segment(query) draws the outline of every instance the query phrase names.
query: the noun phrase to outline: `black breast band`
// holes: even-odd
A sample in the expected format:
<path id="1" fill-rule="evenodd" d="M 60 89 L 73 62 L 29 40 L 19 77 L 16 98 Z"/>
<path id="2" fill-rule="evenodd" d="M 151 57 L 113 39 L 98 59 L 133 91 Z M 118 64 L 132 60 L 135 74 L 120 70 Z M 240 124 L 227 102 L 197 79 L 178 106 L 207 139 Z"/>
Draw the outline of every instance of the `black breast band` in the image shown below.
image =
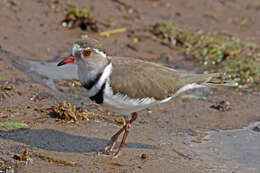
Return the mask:
<path id="1" fill-rule="evenodd" d="M 95 85 L 96 85 L 101 77 L 102 73 L 100 73 L 93 79 L 95 80 L 92 80 L 84 84 L 83 83 L 84 89 L 85 87 L 88 91 L 89 90 Z"/>
<path id="2" fill-rule="evenodd" d="M 98 104 L 102 104 L 104 100 L 103 95 L 104 95 L 104 91 L 106 83 L 105 81 L 101 88 L 96 94 L 97 95 L 95 95 L 89 98 L 91 99 L 91 100 L 96 102 Z"/>

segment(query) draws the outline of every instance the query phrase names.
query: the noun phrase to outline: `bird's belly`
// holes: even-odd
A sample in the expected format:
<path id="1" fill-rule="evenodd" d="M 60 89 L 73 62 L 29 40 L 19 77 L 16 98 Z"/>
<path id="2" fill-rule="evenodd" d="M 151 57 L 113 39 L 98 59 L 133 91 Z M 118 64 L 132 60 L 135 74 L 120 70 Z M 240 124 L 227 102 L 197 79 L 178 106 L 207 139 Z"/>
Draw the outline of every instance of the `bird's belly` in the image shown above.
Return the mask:
<path id="1" fill-rule="evenodd" d="M 132 99 L 126 96 L 118 94 L 112 95 L 106 95 L 105 93 L 104 98 L 104 100 L 102 106 L 106 109 L 110 111 L 125 114 L 131 114 L 131 113 L 140 111 L 147 108 L 151 106 L 159 103 L 160 102 L 152 98 L 136 99 Z"/>
<path id="2" fill-rule="evenodd" d="M 109 111 L 118 113 L 126 115 L 131 114 L 131 113 L 140 111 L 149 107 L 149 105 L 145 106 L 131 106 L 127 105 L 124 107 L 121 106 L 120 108 L 118 105 L 114 105 L 109 103 L 104 102 L 102 105 L 105 109 Z"/>

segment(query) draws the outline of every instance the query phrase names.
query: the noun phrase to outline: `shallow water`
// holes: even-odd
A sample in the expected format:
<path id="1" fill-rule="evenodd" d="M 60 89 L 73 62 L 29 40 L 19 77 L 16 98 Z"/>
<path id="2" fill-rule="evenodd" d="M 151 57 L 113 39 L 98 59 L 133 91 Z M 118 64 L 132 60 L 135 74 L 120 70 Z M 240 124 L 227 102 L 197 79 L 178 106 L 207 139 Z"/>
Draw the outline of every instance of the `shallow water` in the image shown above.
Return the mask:
<path id="1" fill-rule="evenodd" d="M 260 132 L 257 132 L 252 130 L 255 125 L 260 125 L 260 121 L 245 128 L 237 130 L 231 130 L 215 132 L 212 132 L 211 137 L 211 138 L 214 143 L 218 143 L 222 151 L 223 152 L 230 157 L 234 159 L 242 162 L 249 165 L 256 165 L 260 168 Z"/>
<path id="2" fill-rule="evenodd" d="M 24 60 L 23 64 L 26 64 L 26 68 L 22 67 L 22 70 L 25 71 L 31 75 L 36 75 L 40 77 L 42 82 L 50 88 L 59 93 L 59 95 L 58 100 L 62 101 L 63 100 L 67 100 L 75 104 L 77 104 L 86 103 L 90 101 L 88 97 L 86 97 L 85 90 L 82 88 L 78 88 L 79 92 L 80 93 L 66 92 L 60 92 L 57 88 L 57 80 L 65 79 L 69 79 L 73 80 L 78 79 L 77 68 L 78 67 L 74 64 L 68 64 L 61 67 L 57 66 L 58 62 L 44 62 L 28 60 Z"/>
<path id="3" fill-rule="evenodd" d="M 29 68 L 26 70 L 31 73 L 35 73 L 43 77 L 43 81 L 47 84 L 46 85 L 55 90 L 56 90 L 56 86 L 54 81 L 58 79 L 76 79 L 78 78 L 77 71 L 77 66 L 74 64 L 68 64 L 61 67 L 59 67 L 57 66 L 58 62 L 43 62 L 27 60 L 25 62 L 29 64 Z"/>
<path id="4" fill-rule="evenodd" d="M 260 172 L 260 131 L 252 130 L 256 127 L 260 127 L 260 122 L 255 122 L 257 123 L 253 123 L 246 127 L 241 129 L 230 130 L 210 131 L 207 136 L 205 141 L 201 144 L 191 144 L 199 154 L 203 160 L 217 167 L 221 167 L 227 172 L 251 172 L 253 173 Z"/>

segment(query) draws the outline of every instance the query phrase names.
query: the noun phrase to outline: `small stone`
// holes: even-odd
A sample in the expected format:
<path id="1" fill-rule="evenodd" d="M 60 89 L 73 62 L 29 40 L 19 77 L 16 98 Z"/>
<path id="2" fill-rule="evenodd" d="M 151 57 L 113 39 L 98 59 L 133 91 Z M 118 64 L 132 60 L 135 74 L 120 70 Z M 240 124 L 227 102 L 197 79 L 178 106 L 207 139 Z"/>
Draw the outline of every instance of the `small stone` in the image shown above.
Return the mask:
<path id="1" fill-rule="evenodd" d="M 260 127 L 258 126 L 256 126 L 251 129 L 256 132 L 260 132 Z"/>
<path id="2" fill-rule="evenodd" d="M 181 16 L 181 13 L 180 12 L 176 12 L 175 15 L 179 17 Z"/>
<path id="3" fill-rule="evenodd" d="M 210 108 L 218 110 L 222 112 L 229 111 L 231 110 L 231 105 L 229 101 L 222 101 L 220 102 L 216 105 L 211 105 Z"/>
<path id="4" fill-rule="evenodd" d="M 10 91 L 11 90 L 15 90 L 16 88 L 14 84 L 8 83 L 6 84 L 8 85 L 4 86 L 4 89 Z"/>
<path id="5" fill-rule="evenodd" d="M 16 154 L 12 157 L 17 160 L 27 161 L 29 158 L 29 150 L 30 149 L 26 148 L 23 153 L 24 154 Z"/>
<path id="6" fill-rule="evenodd" d="M 147 112 L 150 116 L 152 114 L 152 110 L 148 108 L 147 107 Z"/>
<path id="7" fill-rule="evenodd" d="M 143 159 L 143 160 L 148 158 L 148 155 L 144 153 L 141 155 L 141 159 Z"/>

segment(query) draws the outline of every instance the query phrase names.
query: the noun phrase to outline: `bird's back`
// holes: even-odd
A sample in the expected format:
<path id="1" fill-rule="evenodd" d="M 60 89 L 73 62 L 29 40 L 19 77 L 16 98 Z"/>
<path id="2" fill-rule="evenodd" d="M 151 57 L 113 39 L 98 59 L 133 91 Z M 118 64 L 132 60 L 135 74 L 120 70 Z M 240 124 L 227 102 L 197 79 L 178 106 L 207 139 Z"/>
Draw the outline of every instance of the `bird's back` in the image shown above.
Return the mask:
<path id="1" fill-rule="evenodd" d="M 110 77 L 110 84 L 112 87 L 114 92 L 124 94 L 131 98 L 153 98 L 157 100 L 162 100 L 170 96 L 175 94 L 179 89 L 188 84 L 195 83 L 201 84 L 210 79 L 212 75 L 203 74 L 193 75 L 195 74 L 190 75 L 176 71 L 167 67 L 150 62 L 144 61 L 138 59 L 125 57 L 111 57 L 112 65 L 112 73 Z"/>

